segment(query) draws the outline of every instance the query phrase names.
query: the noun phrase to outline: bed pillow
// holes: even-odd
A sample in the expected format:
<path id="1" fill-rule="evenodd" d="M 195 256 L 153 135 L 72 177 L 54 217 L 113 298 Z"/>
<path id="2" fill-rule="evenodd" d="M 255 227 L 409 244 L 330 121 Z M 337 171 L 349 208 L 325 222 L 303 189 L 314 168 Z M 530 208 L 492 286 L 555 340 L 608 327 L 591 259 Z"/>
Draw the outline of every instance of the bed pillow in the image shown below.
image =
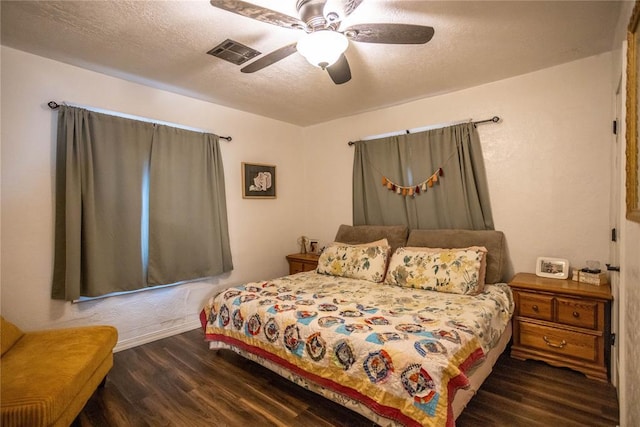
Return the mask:
<path id="1" fill-rule="evenodd" d="M 465 250 L 480 251 L 482 254 L 480 269 L 480 273 L 478 281 L 481 292 L 483 288 L 484 288 L 487 268 L 488 250 L 485 246 L 470 246 L 469 247 L 457 248 L 440 248 L 418 247 L 406 247 L 407 250 L 412 251 L 439 252 L 452 250 L 457 251 Z"/>
<path id="2" fill-rule="evenodd" d="M 317 273 L 342 277 L 366 280 L 379 283 L 384 280 L 387 265 L 390 252 L 390 246 L 385 238 L 380 241 L 355 245 L 350 245 L 339 243 L 335 243 L 328 246 L 324 249 L 318 260 Z"/>
<path id="3" fill-rule="evenodd" d="M 423 289 L 458 294 L 475 295 L 483 291 L 484 285 L 484 277 L 486 270 L 486 258 L 487 250 L 483 247 L 477 247 L 446 249 L 438 248 L 418 248 L 404 247 L 397 249 L 391 258 L 386 276 L 385 283 L 391 285 Z"/>

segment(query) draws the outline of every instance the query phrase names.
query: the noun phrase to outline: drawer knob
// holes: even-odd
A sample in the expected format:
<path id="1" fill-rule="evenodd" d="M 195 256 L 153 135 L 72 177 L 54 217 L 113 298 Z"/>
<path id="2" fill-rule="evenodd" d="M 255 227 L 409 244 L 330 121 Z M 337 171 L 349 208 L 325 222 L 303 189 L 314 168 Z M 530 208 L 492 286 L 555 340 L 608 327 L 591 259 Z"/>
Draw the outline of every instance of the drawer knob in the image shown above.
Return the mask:
<path id="1" fill-rule="evenodd" d="M 574 316 L 572 317 L 578 318 L 580 317 L 580 313 L 576 311 L 573 311 L 572 315 Z"/>
<path id="2" fill-rule="evenodd" d="M 532 308 L 533 311 L 537 312 L 539 311 L 539 307 L 537 305 L 533 305 Z"/>
<path id="3" fill-rule="evenodd" d="M 555 348 L 563 348 L 566 346 L 567 342 L 564 340 L 562 340 L 559 344 L 553 343 L 551 342 L 547 336 L 543 336 L 543 339 L 548 346 Z"/>

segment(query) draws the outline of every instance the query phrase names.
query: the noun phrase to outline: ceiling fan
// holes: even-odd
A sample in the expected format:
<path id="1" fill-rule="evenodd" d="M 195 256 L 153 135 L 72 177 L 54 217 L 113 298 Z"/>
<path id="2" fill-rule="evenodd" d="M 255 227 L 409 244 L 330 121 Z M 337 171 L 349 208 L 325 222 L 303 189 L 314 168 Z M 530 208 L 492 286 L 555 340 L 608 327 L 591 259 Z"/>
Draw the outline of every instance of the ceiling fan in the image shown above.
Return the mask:
<path id="1" fill-rule="evenodd" d="M 240 0 L 209 0 L 212 6 L 256 20 L 285 28 L 300 30 L 305 32 L 298 42 L 284 46 L 263 56 L 240 70 L 245 73 L 253 73 L 277 62 L 296 52 L 300 53 L 313 65 L 327 71 L 335 84 L 343 84 L 351 79 L 350 67 L 344 54 L 350 41 L 370 43 L 395 44 L 425 44 L 435 35 L 433 27 L 409 24 L 383 23 L 356 24 L 340 31 L 340 25 L 343 19 L 351 14 L 364 0 L 297 0 L 296 7 L 300 18 L 295 18 L 288 15 Z"/>

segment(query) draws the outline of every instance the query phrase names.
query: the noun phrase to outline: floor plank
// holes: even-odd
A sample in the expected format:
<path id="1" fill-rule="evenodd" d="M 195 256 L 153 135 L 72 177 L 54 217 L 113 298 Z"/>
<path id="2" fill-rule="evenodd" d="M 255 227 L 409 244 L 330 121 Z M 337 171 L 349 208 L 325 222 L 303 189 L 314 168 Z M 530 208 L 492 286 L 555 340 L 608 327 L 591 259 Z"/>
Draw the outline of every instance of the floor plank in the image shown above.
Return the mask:
<path id="1" fill-rule="evenodd" d="M 206 426 L 227 427 L 264 426 L 373 427 L 373 423 L 365 418 L 292 383 L 268 370 L 229 351 L 210 351 L 203 339 L 202 331 L 195 330 L 116 353 L 105 387 L 94 393 L 75 423 L 84 427 L 151 427 L 162 426 L 191 427 Z M 506 352 L 499 359 L 492 373 L 457 421 L 457 427 L 496 426 L 536 427 L 549 426 L 616 426 L 618 422 L 618 404 L 615 390 L 610 384 L 588 379 L 580 373 L 548 365 L 542 362 L 511 359 Z"/>

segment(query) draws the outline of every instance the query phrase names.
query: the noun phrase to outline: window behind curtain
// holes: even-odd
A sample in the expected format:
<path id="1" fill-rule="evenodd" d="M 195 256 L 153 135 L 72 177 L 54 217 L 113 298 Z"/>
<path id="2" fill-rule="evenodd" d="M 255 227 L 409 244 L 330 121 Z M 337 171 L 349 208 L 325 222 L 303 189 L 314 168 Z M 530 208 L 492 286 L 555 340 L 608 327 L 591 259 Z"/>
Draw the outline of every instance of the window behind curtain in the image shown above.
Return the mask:
<path id="1" fill-rule="evenodd" d="M 390 225 L 407 224 L 410 228 L 427 229 L 494 229 L 490 204 L 488 188 L 479 137 L 473 123 L 467 123 L 411 134 L 406 134 L 365 141 L 355 142 L 353 178 L 353 225 Z M 402 186 L 415 186 L 442 167 L 444 175 L 437 184 L 418 195 L 412 196 L 399 195 L 380 184 L 383 176 Z"/>
<path id="2" fill-rule="evenodd" d="M 154 135 L 150 168 L 149 229 L 149 259 L 148 284 L 156 285 L 217 275 L 232 269 L 229 244 L 224 182 L 224 175 L 217 137 L 210 134 L 201 134 L 165 126 L 157 126 Z"/>
<path id="3" fill-rule="evenodd" d="M 63 105 L 59 111 L 56 168 L 56 219 L 54 272 L 52 294 L 53 299 L 75 300 L 82 296 L 92 297 L 216 275 L 232 269 L 227 223 L 224 175 L 217 136 L 113 116 Z"/>

